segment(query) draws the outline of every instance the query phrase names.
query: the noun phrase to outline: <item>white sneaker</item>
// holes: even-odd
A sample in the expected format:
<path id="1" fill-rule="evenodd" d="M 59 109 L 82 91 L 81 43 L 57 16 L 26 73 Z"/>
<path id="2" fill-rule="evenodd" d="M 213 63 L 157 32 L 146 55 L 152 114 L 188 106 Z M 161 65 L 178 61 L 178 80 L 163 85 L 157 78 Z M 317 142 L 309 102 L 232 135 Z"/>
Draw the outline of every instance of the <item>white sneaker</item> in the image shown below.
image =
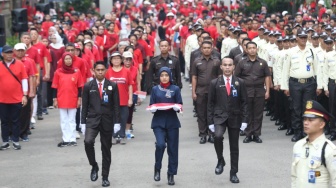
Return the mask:
<path id="1" fill-rule="evenodd" d="M 134 138 L 134 134 L 130 133 L 131 138 Z"/>
<path id="2" fill-rule="evenodd" d="M 48 109 L 54 109 L 54 106 L 49 106 Z"/>
<path id="3" fill-rule="evenodd" d="M 119 138 L 119 142 L 121 145 L 125 145 L 126 143 L 126 139 L 124 138 Z"/>
<path id="4" fill-rule="evenodd" d="M 36 123 L 36 121 L 33 115 L 31 118 L 31 123 L 34 124 Z"/>
<path id="5" fill-rule="evenodd" d="M 80 139 L 80 135 L 78 131 L 76 131 L 76 139 Z"/>

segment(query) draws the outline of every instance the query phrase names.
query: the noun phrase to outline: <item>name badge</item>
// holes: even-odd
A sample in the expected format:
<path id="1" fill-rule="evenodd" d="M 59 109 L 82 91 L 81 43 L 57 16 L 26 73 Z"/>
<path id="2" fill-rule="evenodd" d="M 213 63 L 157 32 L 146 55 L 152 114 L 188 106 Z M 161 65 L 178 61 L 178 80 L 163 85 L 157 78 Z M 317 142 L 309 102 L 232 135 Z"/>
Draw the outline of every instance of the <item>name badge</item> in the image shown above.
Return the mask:
<path id="1" fill-rule="evenodd" d="M 237 97 L 238 95 L 237 94 L 237 90 L 235 89 L 232 90 L 232 95 L 233 97 Z"/>
<path id="2" fill-rule="evenodd" d="M 315 172 L 314 170 L 309 170 L 308 175 L 308 183 L 314 183 L 315 184 L 316 183 L 316 179 Z"/>
<path id="3" fill-rule="evenodd" d="M 106 92 L 104 92 L 103 97 L 103 99 L 104 103 L 108 103 L 109 99 L 108 101 L 108 96 Z"/>
<path id="4" fill-rule="evenodd" d="M 172 60 L 168 60 L 170 61 L 167 63 L 172 64 Z"/>
<path id="5" fill-rule="evenodd" d="M 310 65 L 306 65 L 306 69 L 309 73 L 310 69 Z"/>

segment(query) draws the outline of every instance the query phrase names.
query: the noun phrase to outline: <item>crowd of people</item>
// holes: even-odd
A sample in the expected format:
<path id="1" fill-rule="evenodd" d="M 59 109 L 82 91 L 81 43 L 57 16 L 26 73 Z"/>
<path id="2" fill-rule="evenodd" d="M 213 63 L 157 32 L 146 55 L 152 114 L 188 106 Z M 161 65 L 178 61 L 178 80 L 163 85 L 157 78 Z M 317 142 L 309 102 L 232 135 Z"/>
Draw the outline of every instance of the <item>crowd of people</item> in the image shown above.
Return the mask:
<path id="1" fill-rule="evenodd" d="M 319 14 L 314 14 L 303 7 L 293 16 L 286 11 L 273 13 L 267 13 L 267 6 L 263 5 L 260 12 L 247 15 L 237 11 L 239 4 L 232 4 L 229 11 L 223 2 L 196 0 L 166 2 L 162 1 L 153 2 L 146 0 L 141 3 L 129 1 L 123 3 L 115 2 L 113 10 L 102 16 L 96 14 L 97 9 L 94 5 L 85 13 L 71 9 L 67 12 L 59 14 L 57 19 L 53 21 L 51 15 L 30 11 L 29 31 L 20 34 L 20 42 L 13 47 L 6 45 L 2 47 L 2 61 L 0 69 L 0 111 L 2 140 L 1 151 L 10 148 L 9 140 L 13 140 L 13 149 L 21 149 L 20 140 L 27 142 L 37 120 L 42 121 L 52 108 L 59 108 L 62 139 L 57 147 L 76 146 L 81 133 L 85 134 L 85 149 L 92 167 L 91 180 L 96 181 L 98 169 L 93 150 L 94 139 L 100 131 L 106 139 L 113 138 L 113 144 L 126 144 L 126 139 L 134 138 L 133 129 L 133 113 L 142 102 L 138 95 L 142 92 L 152 93 L 150 103 L 172 103 L 181 104 L 180 89 L 190 89 L 191 97 L 184 100 L 192 100 L 199 130 L 200 144 L 214 143 L 218 160 L 215 174 L 221 174 L 225 163 L 222 153 L 223 135 L 227 126 L 230 137 L 231 164 L 230 179 L 232 183 L 238 183 L 238 136 L 245 136 L 243 143 L 255 142 L 262 143 L 261 134 L 264 110 L 280 131 L 287 130 L 285 135 L 292 136 L 291 141 L 296 142 L 306 136 L 302 116 L 305 111 L 307 101 L 316 100 L 330 113 L 330 122 L 325 125 L 324 131 L 331 141 L 336 140 L 335 108 L 336 52 L 336 16 L 333 10 L 336 6 L 336 1 L 332 1 L 330 11 L 323 0 L 318 1 Z M 183 109 L 177 108 L 170 113 L 175 119 L 172 123 L 165 114 L 155 110 L 152 126 L 156 139 L 156 158 L 154 179 L 159 182 L 162 157 L 166 141 L 168 145 L 168 153 L 171 157 L 168 175 L 169 184 L 173 186 L 177 168 L 178 129 L 180 125 L 176 113 Z M 103 186 L 109 186 L 107 178 L 111 160 L 106 160 L 103 164 Z M 111 158 L 109 141 L 102 144 L 103 158 Z M 113 135 L 105 134 L 106 124 L 114 124 Z M 108 109 L 112 110 L 115 114 L 109 114 Z M 220 99 L 224 94 L 228 99 Z M 166 130 L 168 125 L 173 130 Z"/>

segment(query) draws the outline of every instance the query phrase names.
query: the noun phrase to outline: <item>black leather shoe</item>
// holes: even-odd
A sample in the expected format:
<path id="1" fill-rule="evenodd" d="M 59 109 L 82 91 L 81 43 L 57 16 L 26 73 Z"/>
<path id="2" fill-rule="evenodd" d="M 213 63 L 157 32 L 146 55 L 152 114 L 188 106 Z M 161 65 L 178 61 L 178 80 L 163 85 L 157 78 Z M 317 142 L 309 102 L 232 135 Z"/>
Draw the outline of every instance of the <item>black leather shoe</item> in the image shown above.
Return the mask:
<path id="1" fill-rule="evenodd" d="M 193 117 L 197 117 L 198 116 L 196 112 L 195 112 L 193 116 Z"/>
<path id="2" fill-rule="evenodd" d="M 39 120 L 43 120 L 44 119 L 42 115 L 37 115 L 37 119 Z"/>
<path id="3" fill-rule="evenodd" d="M 291 129 L 287 129 L 286 136 L 289 136 L 294 134 L 294 133 L 293 129 L 289 128 Z"/>
<path id="4" fill-rule="evenodd" d="M 243 143 L 250 143 L 252 141 L 252 137 L 251 136 L 247 136 L 243 141 Z"/>
<path id="5" fill-rule="evenodd" d="M 208 139 L 208 142 L 213 143 L 214 143 L 214 136 L 210 135 Z"/>
<path id="6" fill-rule="evenodd" d="M 295 133 L 291 140 L 292 142 L 296 142 L 300 140 L 302 138 L 302 134 L 300 133 Z"/>
<path id="7" fill-rule="evenodd" d="M 154 180 L 156 181 L 160 181 L 160 170 L 159 170 L 155 168 L 154 169 Z"/>
<path id="8" fill-rule="evenodd" d="M 288 127 L 284 124 L 283 124 L 277 129 L 280 130 L 286 130 L 287 128 Z"/>
<path id="9" fill-rule="evenodd" d="M 276 121 L 277 119 L 273 114 L 270 119 L 272 121 Z"/>
<path id="10" fill-rule="evenodd" d="M 193 112 L 196 112 L 196 109 L 194 107 Z"/>
<path id="11" fill-rule="evenodd" d="M 206 136 L 202 136 L 204 137 L 201 137 L 200 142 L 200 144 L 205 144 L 206 142 Z"/>
<path id="12" fill-rule="evenodd" d="M 236 174 L 232 174 L 231 176 L 230 174 L 230 181 L 233 183 L 239 183 L 239 179 Z"/>
<path id="13" fill-rule="evenodd" d="M 253 141 L 257 143 L 262 143 L 262 141 L 259 136 L 254 136 Z"/>
<path id="14" fill-rule="evenodd" d="M 218 175 L 222 174 L 223 170 L 224 170 L 225 162 L 224 158 L 220 158 L 222 159 L 219 159 L 217 165 L 215 169 L 215 174 Z"/>
<path id="15" fill-rule="evenodd" d="M 266 116 L 271 116 L 271 112 L 269 111 L 267 111 L 265 115 Z"/>
<path id="16" fill-rule="evenodd" d="M 109 187 L 110 185 L 110 183 L 108 179 L 107 178 L 103 178 L 102 183 L 102 187 Z"/>
<path id="17" fill-rule="evenodd" d="M 277 126 L 282 124 L 283 123 L 279 120 L 276 120 L 275 125 Z"/>
<path id="18" fill-rule="evenodd" d="M 331 141 L 335 141 L 336 139 L 336 135 L 335 134 L 331 134 L 333 135 L 330 135 L 328 139 Z"/>
<path id="19" fill-rule="evenodd" d="M 240 134 L 238 135 L 242 136 L 245 136 L 245 132 L 241 130 L 240 129 Z"/>
<path id="20" fill-rule="evenodd" d="M 91 176 L 90 174 L 91 181 L 96 181 L 98 178 L 98 174 L 99 168 L 97 162 L 96 165 L 93 166 L 91 172 Z"/>
<path id="21" fill-rule="evenodd" d="M 167 174 L 168 176 L 168 185 L 175 185 L 174 176 L 175 175 Z"/>

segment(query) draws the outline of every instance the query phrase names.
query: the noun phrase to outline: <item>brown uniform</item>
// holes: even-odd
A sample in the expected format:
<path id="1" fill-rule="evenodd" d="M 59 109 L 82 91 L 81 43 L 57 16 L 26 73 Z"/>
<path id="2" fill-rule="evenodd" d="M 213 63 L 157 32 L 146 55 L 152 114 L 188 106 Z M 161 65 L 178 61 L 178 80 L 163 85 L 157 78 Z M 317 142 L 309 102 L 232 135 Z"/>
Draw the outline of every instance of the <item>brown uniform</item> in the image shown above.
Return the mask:
<path id="1" fill-rule="evenodd" d="M 211 80 L 215 79 L 216 78 L 220 75 L 222 75 L 222 71 L 220 68 L 221 60 L 214 56 L 210 56 L 208 60 L 202 55 L 202 56 L 196 58 L 194 62 L 192 64 L 191 71 L 191 75 L 197 77 L 196 92 L 197 96 L 196 103 L 196 111 L 198 115 L 198 120 L 197 118 L 199 129 L 199 136 L 204 137 L 202 136 L 206 136 L 208 132 L 207 113 L 208 94 L 208 90 Z"/>
<path id="2" fill-rule="evenodd" d="M 242 59 L 237 65 L 235 69 L 235 75 L 243 79 L 245 83 L 247 91 L 248 98 L 249 116 L 249 121 L 248 126 L 245 131 L 246 136 L 261 136 L 261 129 L 263 116 L 263 112 L 265 99 L 265 90 L 264 86 L 266 77 L 271 75 L 271 74 L 266 61 L 258 57 L 257 57 L 256 61 L 252 62 L 247 55 L 246 58 Z"/>

